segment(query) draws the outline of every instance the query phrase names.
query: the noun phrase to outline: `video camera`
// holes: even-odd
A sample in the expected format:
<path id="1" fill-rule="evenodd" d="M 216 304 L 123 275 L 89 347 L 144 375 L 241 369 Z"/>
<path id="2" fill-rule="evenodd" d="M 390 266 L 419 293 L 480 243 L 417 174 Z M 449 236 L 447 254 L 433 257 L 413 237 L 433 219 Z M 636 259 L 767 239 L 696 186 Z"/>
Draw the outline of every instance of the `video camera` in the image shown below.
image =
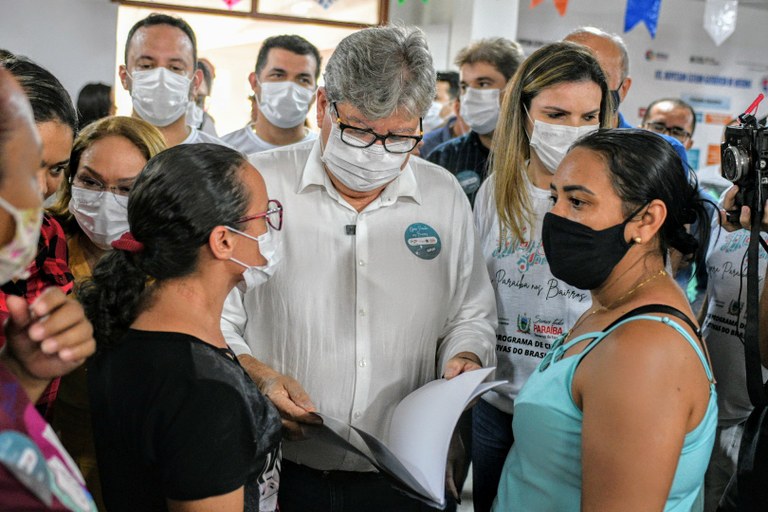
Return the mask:
<path id="1" fill-rule="evenodd" d="M 726 127 L 724 141 L 721 145 L 721 168 L 723 177 L 737 185 L 739 189 L 735 199 L 735 210 L 727 213 L 729 221 L 738 223 L 741 207 L 745 205 L 750 207 L 753 214 L 762 217 L 765 202 L 768 197 L 768 128 L 763 124 L 759 123 L 756 117 L 749 112 L 756 109 L 757 103 L 763 98 L 759 97 L 750 109 L 738 117 L 742 125 L 734 127 Z"/>

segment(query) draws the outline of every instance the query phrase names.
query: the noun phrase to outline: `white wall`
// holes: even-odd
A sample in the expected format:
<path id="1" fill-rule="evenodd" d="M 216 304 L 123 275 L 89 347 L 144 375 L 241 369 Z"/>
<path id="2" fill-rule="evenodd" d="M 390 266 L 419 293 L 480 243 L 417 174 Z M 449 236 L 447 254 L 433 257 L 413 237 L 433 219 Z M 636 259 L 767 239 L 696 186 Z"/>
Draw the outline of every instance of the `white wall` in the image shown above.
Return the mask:
<path id="1" fill-rule="evenodd" d="M 77 93 L 84 84 L 97 81 L 112 84 L 114 75 L 117 13 L 117 4 L 104 0 L 0 0 L 2 11 L 0 18 L 0 48 L 28 57 L 49 70 L 58 78 L 76 101 Z"/>

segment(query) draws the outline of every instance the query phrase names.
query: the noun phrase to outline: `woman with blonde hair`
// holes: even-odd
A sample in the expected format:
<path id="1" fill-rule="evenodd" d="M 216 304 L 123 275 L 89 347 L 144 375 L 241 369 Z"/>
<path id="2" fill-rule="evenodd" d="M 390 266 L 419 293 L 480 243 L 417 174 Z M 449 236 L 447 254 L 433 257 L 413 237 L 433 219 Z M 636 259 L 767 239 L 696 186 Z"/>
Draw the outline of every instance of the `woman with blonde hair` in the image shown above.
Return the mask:
<path id="1" fill-rule="evenodd" d="M 489 511 L 495 496 L 505 457 L 514 441 L 511 426 L 515 398 L 522 386 L 544 356 L 554 340 L 572 325 L 591 304 L 589 293 L 567 284 L 553 276 L 543 251 L 541 234 L 542 220 L 550 206 L 550 187 L 553 174 L 570 145 L 581 136 L 611 124 L 610 95 L 604 74 L 597 60 L 588 49 L 571 43 L 561 42 L 543 46 L 524 61 L 507 87 L 495 133 L 491 156 L 491 175 L 478 192 L 474 212 L 481 246 L 496 294 L 499 319 L 497 334 L 497 377 L 510 382 L 486 394 L 473 411 L 473 473 L 475 511 Z"/>
<path id="2" fill-rule="evenodd" d="M 110 244 L 128 230 L 127 199 L 133 183 L 148 160 L 165 149 L 166 145 L 163 136 L 154 126 L 140 119 L 125 117 L 107 117 L 85 127 L 76 139 L 57 199 L 50 212 L 63 227 L 69 252 L 69 264 L 77 286 L 92 275 L 92 270 L 101 257 L 112 249 Z M 88 400 L 85 365 L 62 378 L 55 406 L 53 425 L 65 446 L 81 470 L 99 508 L 103 508 L 93 443 L 90 411 Z"/>

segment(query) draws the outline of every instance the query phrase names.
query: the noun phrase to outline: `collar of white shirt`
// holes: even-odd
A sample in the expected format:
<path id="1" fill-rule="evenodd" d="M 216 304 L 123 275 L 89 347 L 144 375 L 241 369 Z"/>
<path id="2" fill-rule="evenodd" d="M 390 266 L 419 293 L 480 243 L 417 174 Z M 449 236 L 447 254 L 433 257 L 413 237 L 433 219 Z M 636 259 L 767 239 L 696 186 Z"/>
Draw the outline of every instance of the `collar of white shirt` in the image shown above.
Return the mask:
<path id="1" fill-rule="evenodd" d="M 303 192 L 306 188 L 314 185 L 324 187 L 331 196 L 338 200 L 338 193 L 329 178 L 321 158 L 321 142 L 319 136 L 315 141 L 297 187 L 297 194 Z M 410 197 L 418 204 L 422 203 L 421 194 L 411 164 L 412 156 L 397 178 L 388 184 L 379 197 L 382 205 L 388 205 L 394 203 L 399 197 Z"/>

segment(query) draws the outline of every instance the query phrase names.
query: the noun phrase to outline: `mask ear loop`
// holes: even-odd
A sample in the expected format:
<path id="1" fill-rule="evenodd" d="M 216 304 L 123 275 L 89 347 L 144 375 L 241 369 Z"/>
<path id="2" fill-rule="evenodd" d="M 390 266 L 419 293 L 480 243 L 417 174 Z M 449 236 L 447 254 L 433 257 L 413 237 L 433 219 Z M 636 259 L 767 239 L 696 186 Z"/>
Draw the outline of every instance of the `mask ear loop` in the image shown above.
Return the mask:
<path id="1" fill-rule="evenodd" d="M 650 205 L 649 203 L 645 203 L 635 210 L 625 219 L 623 223 L 624 227 L 634 220 L 644 207 L 646 211 L 647 214 L 647 209 Z M 640 244 L 642 243 L 642 238 L 638 236 L 639 237 L 634 237 L 629 240 L 629 245 Z M 643 212 L 643 217 L 645 214 Z"/>

